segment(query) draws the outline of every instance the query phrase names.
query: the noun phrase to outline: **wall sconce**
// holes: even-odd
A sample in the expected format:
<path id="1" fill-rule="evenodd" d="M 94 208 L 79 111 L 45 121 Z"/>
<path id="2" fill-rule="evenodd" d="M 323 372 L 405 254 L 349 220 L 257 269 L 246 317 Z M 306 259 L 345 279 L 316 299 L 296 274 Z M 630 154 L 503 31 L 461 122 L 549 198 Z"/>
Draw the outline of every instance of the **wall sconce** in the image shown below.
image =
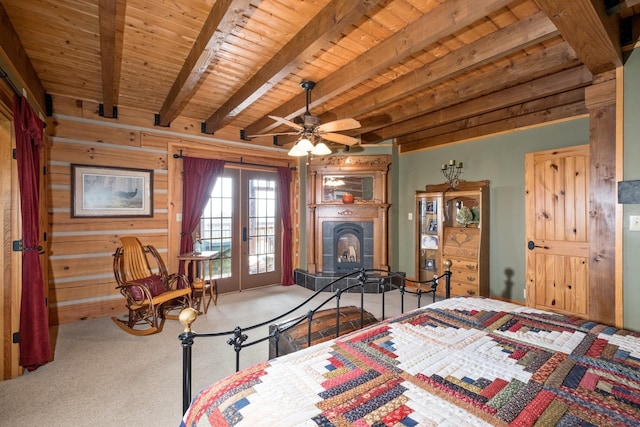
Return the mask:
<path id="1" fill-rule="evenodd" d="M 459 177 L 462 172 L 463 164 L 462 162 L 457 162 L 457 164 L 455 160 L 449 160 L 448 164 L 441 164 L 441 170 L 450 187 L 450 189 L 455 190 L 459 184 Z"/>

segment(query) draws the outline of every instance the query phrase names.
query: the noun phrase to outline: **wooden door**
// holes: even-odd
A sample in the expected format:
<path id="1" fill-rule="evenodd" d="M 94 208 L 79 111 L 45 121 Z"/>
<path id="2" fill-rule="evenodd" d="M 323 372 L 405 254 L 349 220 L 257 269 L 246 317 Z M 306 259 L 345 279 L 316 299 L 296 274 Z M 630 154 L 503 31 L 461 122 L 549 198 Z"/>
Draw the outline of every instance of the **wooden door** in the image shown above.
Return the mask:
<path id="1" fill-rule="evenodd" d="M 525 159 L 526 249 L 526 305 L 584 317 L 588 314 L 589 302 L 589 236 L 588 229 L 589 161 L 589 145 L 579 146 L 533 153 L 528 153 Z"/>

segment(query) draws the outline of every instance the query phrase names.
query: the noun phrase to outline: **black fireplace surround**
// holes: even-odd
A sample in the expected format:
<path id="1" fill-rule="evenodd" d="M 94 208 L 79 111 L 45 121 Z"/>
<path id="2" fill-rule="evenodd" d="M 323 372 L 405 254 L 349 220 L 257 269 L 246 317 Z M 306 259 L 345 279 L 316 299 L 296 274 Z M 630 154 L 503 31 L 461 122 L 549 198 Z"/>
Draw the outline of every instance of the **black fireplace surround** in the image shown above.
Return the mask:
<path id="1" fill-rule="evenodd" d="M 343 273 L 358 270 L 362 268 L 369 269 L 373 268 L 373 222 L 366 222 L 325 221 L 323 224 L 322 235 L 323 242 L 322 246 L 323 250 L 323 273 Z"/>
<path id="2" fill-rule="evenodd" d="M 294 283 L 315 291 L 322 289 L 325 285 L 346 273 L 363 269 L 373 269 L 374 238 L 373 231 L 373 222 L 367 221 L 358 222 L 348 221 L 324 221 L 322 226 L 323 252 L 323 271 L 313 274 L 297 268 L 294 272 Z M 344 289 L 358 280 L 357 275 L 338 282 L 330 289 L 325 289 L 332 292 L 339 288 Z M 373 283 L 365 284 L 365 293 L 377 293 L 381 291 L 379 285 Z"/>

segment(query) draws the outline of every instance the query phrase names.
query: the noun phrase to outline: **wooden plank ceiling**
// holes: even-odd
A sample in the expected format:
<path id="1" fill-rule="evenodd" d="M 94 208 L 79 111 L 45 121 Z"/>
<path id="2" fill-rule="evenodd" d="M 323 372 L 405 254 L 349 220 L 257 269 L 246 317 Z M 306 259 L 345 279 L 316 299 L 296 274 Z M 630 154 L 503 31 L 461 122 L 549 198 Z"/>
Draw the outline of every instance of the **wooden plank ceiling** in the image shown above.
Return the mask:
<path id="1" fill-rule="evenodd" d="M 202 121 L 206 133 L 215 133 L 226 127 L 250 135 L 291 130 L 268 117 L 273 114 L 291 120 L 304 113 L 306 96 L 299 83 L 309 79 L 318 83 L 311 93 L 310 111 L 323 122 L 352 117 L 360 120 L 362 128 L 343 133 L 359 137 L 364 144 L 394 139 L 404 152 L 585 114 L 584 89 L 597 76 L 624 64 L 624 52 L 634 48 L 638 38 L 640 0 L 612 1 L 573 0 L 362 0 L 1 0 L 0 20 L 11 22 L 0 30 L 0 48 L 18 70 L 32 68 L 46 93 L 102 102 L 106 118 L 113 115 L 115 106 L 152 111 L 160 126 L 168 126 L 179 116 Z M 272 137 L 259 137 L 245 143 L 272 144 Z M 278 144 L 289 145 L 293 138 L 279 137 Z"/>

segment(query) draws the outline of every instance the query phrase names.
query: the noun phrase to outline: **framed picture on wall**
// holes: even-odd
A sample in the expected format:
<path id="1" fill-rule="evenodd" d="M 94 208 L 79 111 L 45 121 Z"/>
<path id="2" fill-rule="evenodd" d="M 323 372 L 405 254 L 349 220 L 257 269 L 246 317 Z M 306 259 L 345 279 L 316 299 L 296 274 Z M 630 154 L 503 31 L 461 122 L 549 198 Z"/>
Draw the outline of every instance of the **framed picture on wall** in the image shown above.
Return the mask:
<path id="1" fill-rule="evenodd" d="M 426 258 L 424 261 L 424 269 L 427 270 L 431 271 L 435 271 L 435 259 L 431 258 Z"/>
<path id="2" fill-rule="evenodd" d="M 95 166 L 71 164 L 71 216 L 75 218 L 82 217 L 153 217 L 153 170 Z"/>

